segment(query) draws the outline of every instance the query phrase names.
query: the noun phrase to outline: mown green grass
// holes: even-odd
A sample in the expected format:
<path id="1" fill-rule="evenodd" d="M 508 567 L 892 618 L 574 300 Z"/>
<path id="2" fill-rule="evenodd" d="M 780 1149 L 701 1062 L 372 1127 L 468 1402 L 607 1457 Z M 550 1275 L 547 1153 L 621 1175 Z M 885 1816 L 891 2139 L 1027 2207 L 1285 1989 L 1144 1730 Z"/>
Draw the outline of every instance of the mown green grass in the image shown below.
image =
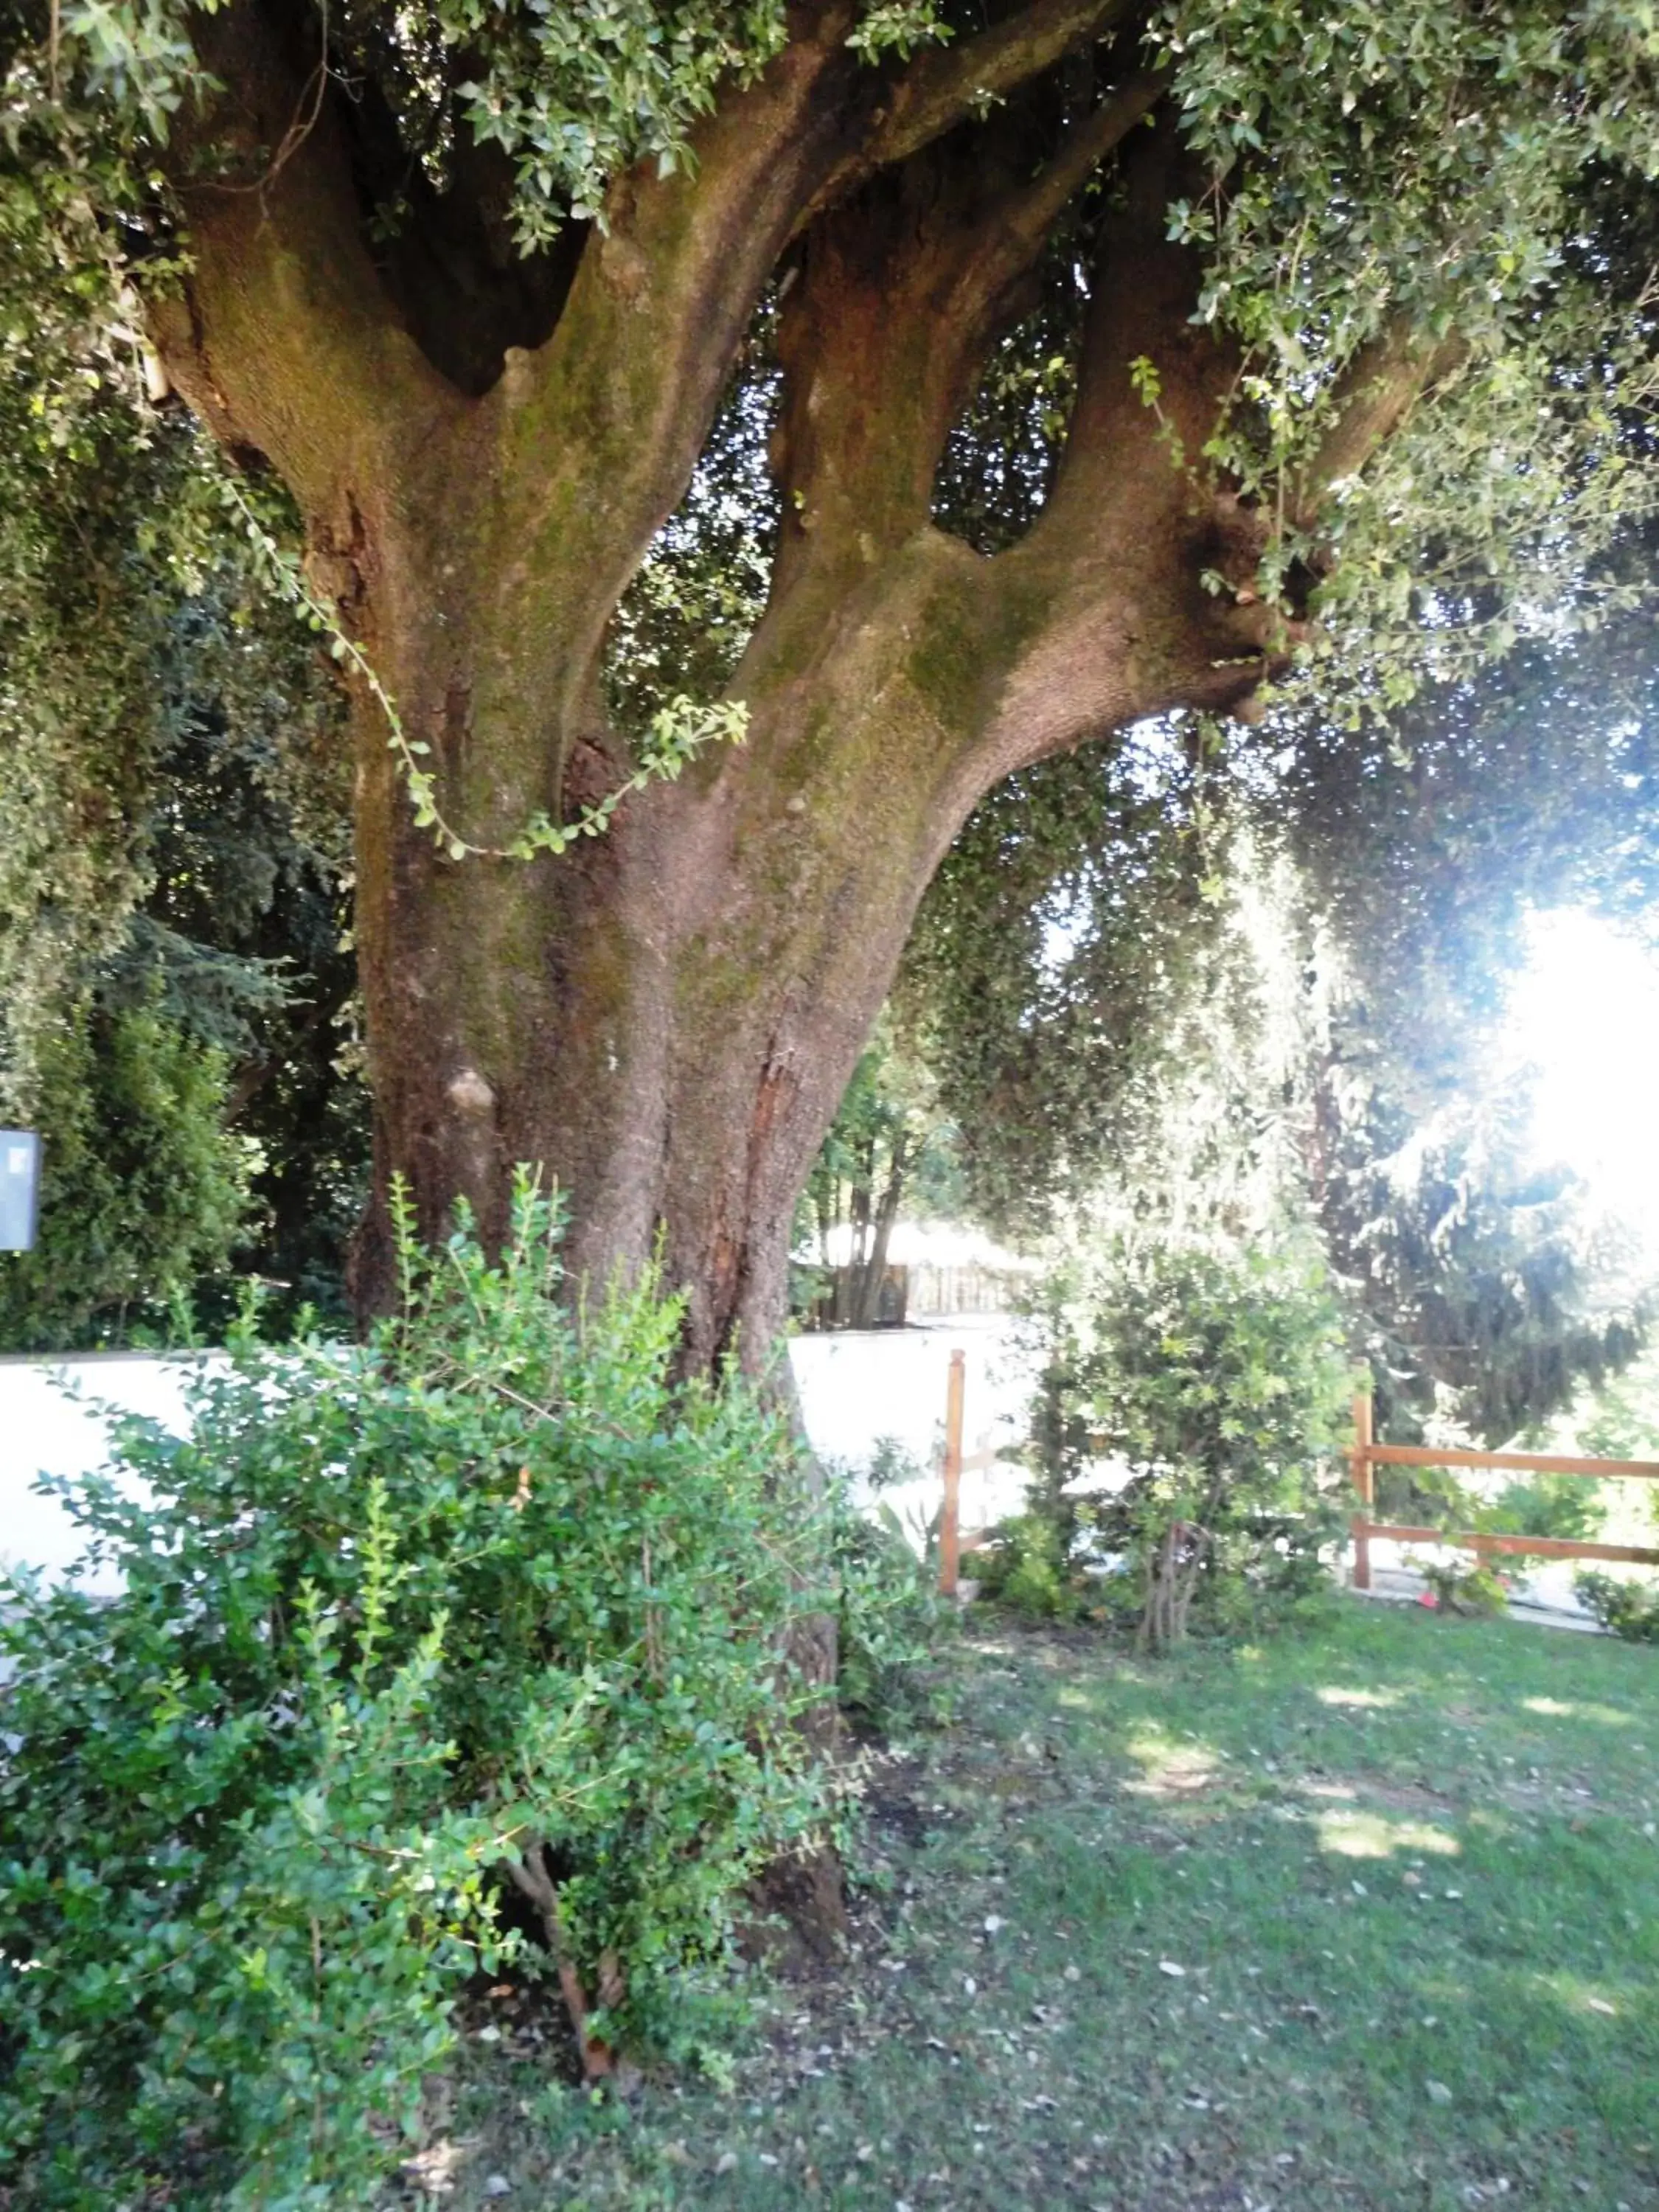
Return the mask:
<path id="1" fill-rule="evenodd" d="M 1268 1643 L 1139 1662 L 1095 1642 L 976 1627 L 951 1665 L 955 1717 L 875 1776 L 860 1942 L 840 1967 L 778 1991 L 768 2033 L 741 2060 L 731 2094 L 681 2081 L 647 2082 L 628 2109 L 595 2107 L 491 2044 L 454 2115 L 454 2206 L 483 2203 L 492 2174 L 512 2185 L 501 2203 L 540 2208 L 845 2208 L 1107 2207 L 1120 2212 L 1318 2212 L 1332 2208 L 1659 2207 L 1659 1654 L 1595 1638 L 1342 1601 L 1322 1627 Z"/>

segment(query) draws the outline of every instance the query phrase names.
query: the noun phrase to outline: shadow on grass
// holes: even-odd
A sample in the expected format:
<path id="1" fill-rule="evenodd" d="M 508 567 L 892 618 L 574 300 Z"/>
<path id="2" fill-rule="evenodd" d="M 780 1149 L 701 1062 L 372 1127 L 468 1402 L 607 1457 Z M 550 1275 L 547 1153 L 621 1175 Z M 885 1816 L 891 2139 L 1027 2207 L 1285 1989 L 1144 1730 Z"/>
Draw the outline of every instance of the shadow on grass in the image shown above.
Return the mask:
<path id="1" fill-rule="evenodd" d="M 779 1995 L 767 2038 L 744 2059 L 731 2095 L 664 2081 L 598 2128 L 569 2099 L 503 2121 L 510 2085 L 496 2069 L 474 2090 L 477 2142 L 451 2202 L 473 2203 L 494 2169 L 515 2203 L 576 2207 L 908 2208 L 1103 2207 L 1123 2212 L 1326 2212 L 1328 2208 L 1659 2207 L 1654 2084 L 1659 2078 L 1659 1712 L 1653 1654 L 1603 1640 L 1342 1604 L 1313 1632 L 1141 1662 L 1086 1640 L 982 1632 L 962 1655 L 956 1727 L 919 1744 L 873 1828 L 863 1948 L 830 1982 Z"/>

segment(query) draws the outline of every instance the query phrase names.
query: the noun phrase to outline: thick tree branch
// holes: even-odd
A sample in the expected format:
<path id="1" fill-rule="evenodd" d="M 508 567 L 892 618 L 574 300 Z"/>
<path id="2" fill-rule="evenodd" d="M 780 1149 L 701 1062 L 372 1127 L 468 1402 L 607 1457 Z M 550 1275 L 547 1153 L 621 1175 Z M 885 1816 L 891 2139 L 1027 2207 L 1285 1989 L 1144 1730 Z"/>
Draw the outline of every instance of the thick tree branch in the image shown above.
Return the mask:
<path id="1" fill-rule="evenodd" d="M 1071 127 L 1056 155 L 1012 205 L 1006 224 L 1040 246 L 1061 211 L 1103 160 L 1118 147 L 1133 128 L 1150 116 L 1168 86 L 1168 74 L 1161 70 L 1139 72 L 1106 94 L 1098 106 Z"/>
<path id="2" fill-rule="evenodd" d="M 1295 520 L 1304 529 L 1316 526 L 1320 504 L 1335 484 L 1358 473 L 1374 452 L 1395 433 L 1417 401 L 1457 367 L 1467 351 L 1463 341 L 1455 335 L 1437 343 L 1426 340 L 1402 317 L 1357 353 L 1342 379 L 1335 398 L 1331 424 L 1316 454 L 1297 477 L 1293 509 Z"/>
<path id="3" fill-rule="evenodd" d="M 173 181 L 189 218 L 193 260 L 182 295 L 157 301 L 151 310 L 155 337 L 169 376 L 227 445 L 263 450 L 306 506 L 323 506 L 363 450 L 421 441 L 455 410 L 456 397 L 420 355 L 382 288 L 363 243 L 359 209 L 324 55 L 306 46 L 318 33 L 309 9 L 283 8 L 272 0 L 240 0 L 220 14 L 198 20 L 198 52 L 225 89 L 179 132 L 171 152 Z"/>
<path id="4" fill-rule="evenodd" d="M 928 49 L 914 61 L 893 88 L 864 141 L 839 164 L 822 191 L 818 205 L 842 196 L 881 168 L 902 161 L 954 127 L 970 114 L 981 113 L 1075 49 L 1108 36 L 1133 20 L 1139 11 L 1134 0 L 1036 0 L 961 44 Z"/>
<path id="5" fill-rule="evenodd" d="M 959 702 L 972 702 L 960 726 L 982 785 L 1029 762 L 1108 732 L 1130 719 L 1186 703 L 1249 715 L 1261 681 L 1283 662 L 1301 629 L 1254 588 L 1268 525 L 1207 469 L 1202 453 L 1230 399 L 1238 366 L 1235 348 L 1192 318 L 1200 276 L 1195 256 L 1167 239 L 1166 210 L 1189 161 L 1171 114 L 1135 145 L 1123 204 L 1103 228 L 1079 398 L 1059 489 L 1027 543 L 981 571 L 970 589 L 978 619 L 963 621 L 964 582 L 948 561 L 938 570 L 933 609 L 963 600 L 950 618 Z M 1000 179 L 994 139 L 979 137 L 973 150 L 975 187 L 942 245 L 921 218 L 899 225 L 900 254 L 867 261 L 872 187 L 811 233 L 802 319 L 816 287 L 811 240 L 844 221 L 854 234 L 819 320 L 813 359 L 794 378 L 811 391 L 811 425 L 789 440 L 801 501 L 785 533 L 813 524 L 826 472 L 839 471 L 843 539 L 856 516 L 866 547 L 901 485 L 911 530 L 921 528 L 936 446 L 915 436 L 917 398 L 961 389 L 963 367 L 1063 206 L 1096 164 L 1156 109 L 1165 79 L 1148 71 L 1120 86 L 1078 125 L 1036 178 L 1016 190 Z M 1327 442 L 1304 480 L 1310 500 L 1359 465 L 1458 356 L 1455 343 L 1425 349 L 1402 330 L 1354 365 Z M 950 199 L 941 149 L 906 166 L 930 177 L 929 215 Z M 884 313 L 860 319 L 845 278 L 848 267 L 880 293 Z M 1138 387 L 1135 363 L 1152 362 L 1161 386 L 1155 404 Z M 927 324 L 928 343 L 906 349 L 911 324 Z M 902 441 L 886 445 L 883 423 L 902 426 Z M 937 432 L 949 410 L 935 403 L 928 420 Z M 903 468 L 920 447 L 926 465 Z"/>
<path id="6" fill-rule="evenodd" d="M 228 444 L 254 444 L 269 455 L 307 509 L 321 578 L 350 609 L 361 596 L 363 562 L 444 579 L 432 639 L 460 624 L 501 639 L 501 651 L 458 687 L 433 669 L 386 669 L 396 697 L 438 688 L 449 700 L 442 747 L 466 782 L 450 788 L 471 830 L 556 799 L 563 751 L 592 694 L 605 629 L 619 597 L 690 475 L 744 329 L 804 210 L 853 177 L 846 150 L 880 84 L 847 48 L 853 0 L 799 9 L 789 46 L 757 83 L 726 99 L 696 132 L 695 172 L 664 178 L 647 165 L 617 180 L 604 232 L 590 234 L 544 342 L 506 349 L 504 372 L 476 401 L 424 357 L 365 246 L 354 159 L 361 149 L 306 46 L 316 18 L 290 0 L 236 0 L 202 29 L 204 58 L 228 90 L 195 137 L 244 173 L 209 182 L 182 175 L 198 256 L 188 298 L 159 317 L 171 373 Z M 1069 192 L 1156 97 L 1152 80 L 1135 80 L 1106 99 L 1035 180 L 1015 161 L 952 255 L 933 234 L 932 297 L 915 302 L 962 337 L 922 379 L 930 404 L 908 461 L 910 522 L 925 522 L 933 463 L 974 357 Z M 1129 15 L 1121 0 L 1037 0 L 975 40 L 913 64 L 859 155 L 866 171 L 880 167 Z"/>
<path id="7" fill-rule="evenodd" d="M 1284 623 L 1251 590 L 1263 545 L 1263 522 L 1214 479 L 1201 455 L 1231 393 L 1237 361 L 1223 337 L 1193 319 L 1201 274 L 1194 255 L 1168 240 L 1165 208 L 1183 179 L 1184 155 L 1175 117 L 1166 112 L 1125 151 L 1126 192 L 1101 229 L 1078 394 L 1055 489 L 1025 539 L 992 562 L 981 593 L 988 605 L 1039 612 L 1016 623 L 988 614 L 983 628 L 1010 638 L 996 698 L 974 743 L 977 773 L 986 786 L 1026 763 L 1104 735 L 1135 718 L 1183 705 L 1239 711 L 1290 642 Z M 1136 365 L 1152 363 L 1158 394 L 1149 404 Z"/>
<path id="8" fill-rule="evenodd" d="M 1090 174 L 1158 101 L 1163 80 L 1148 73 L 1116 88 L 1062 135 L 1057 152 L 1042 104 L 1005 109 L 979 131 L 926 148 L 818 217 L 804 238 L 797 276 L 780 319 L 779 352 L 785 369 L 785 407 L 773 454 L 785 505 L 774 600 L 793 586 L 803 571 L 859 575 L 929 526 L 935 473 L 948 434 L 998 333 L 1023 311 L 1055 219 Z"/>
<path id="9" fill-rule="evenodd" d="M 606 234 L 590 238 L 553 334 L 534 352 L 508 350 L 506 372 L 483 406 L 483 465 L 501 488 L 494 526 L 514 547 L 514 575 L 560 573 L 575 590 L 562 625 L 563 666 L 552 678 L 551 707 L 567 712 L 591 686 L 605 624 L 653 535 L 683 492 L 707 434 L 738 344 L 802 208 L 829 169 L 840 143 L 844 89 L 859 65 L 845 46 L 854 10 L 844 4 L 818 9 L 758 82 L 723 101 L 695 135 L 695 168 L 665 178 L 647 165 L 618 179 L 608 198 Z"/>

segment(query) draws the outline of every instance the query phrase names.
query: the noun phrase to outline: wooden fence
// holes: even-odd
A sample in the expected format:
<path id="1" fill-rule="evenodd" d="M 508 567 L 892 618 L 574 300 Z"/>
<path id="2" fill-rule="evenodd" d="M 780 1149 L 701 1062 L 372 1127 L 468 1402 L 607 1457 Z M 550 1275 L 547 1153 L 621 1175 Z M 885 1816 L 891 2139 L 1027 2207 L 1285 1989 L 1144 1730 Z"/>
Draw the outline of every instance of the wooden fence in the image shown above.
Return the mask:
<path id="1" fill-rule="evenodd" d="M 1353 1481 L 1364 1510 L 1350 1521 L 1353 1544 L 1352 1587 L 1362 1590 L 1371 1588 L 1370 1542 L 1372 1539 L 1443 1545 L 1488 1553 L 1659 1565 L 1659 1550 L 1564 1539 L 1475 1532 L 1451 1532 L 1436 1528 L 1378 1522 L 1369 1516 L 1374 1499 L 1374 1470 L 1379 1464 L 1448 1469 L 1455 1468 L 1571 1475 L 1592 1479 L 1659 1479 L 1659 1462 L 1624 1462 L 1591 1457 L 1382 1444 L 1373 1441 L 1371 1397 L 1361 1392 L 1354 1399 L 1355 1442 L 1350 1456 Z"/>
<path id="2" fill-rule="evenodd" d="M 998 1462 L 999 1453 L 987 1444 L 969 1458 L 963 1455 L 963 1406 L 965 1385 L 965 1354 L 958 1349 L 950 1355 L 943 1474 L 943 1501 L 939 1527 L 939 1589 L 943 1595 L 953 1596 L 957 1593 L 962 1535 L 960 1527 L 960 1486 L 963 1473 L 988 1469 Z"/>
<path id="3" fill-rule="evenodd" d="M 1364 1510 L 1352 1516 L 1350 1525 L 1353 1543 L 1352 1587 L 1364 1590 L 1371 1589 L 1370 1542 L 1374 1539 L 1447 1546 L 1486 1554 L 1504 1554 L 1659 1565 L 1659 1549 L 1568 1539 L 1472 1531 L 1461 1533 L 1435 1527 L 1380 1522 L 1370 1517 L 1374 1498 L 1374 1469 L 1380 1465 L 1562 1474 L 1591 1479 L 1659 1480 L 1659 1462 L 1555 1455 L 1384 1444 L 1373 1441 L 1372 1401 L 1369 1393 L 1359 1393 L 1353 1401 L 1355 1440 L 1350 1456 L 1353 1482 Z M 939 1589 L 945 1595 L 957 1594 L 961 1551 L 960 1490 L 962 1474 L 994 1465 L 998 1454 L 988 1448 L 968 1458 L 963 1455 L 964 1355 L 959 1349 L 950 1355 L 939 1540 Z"/>

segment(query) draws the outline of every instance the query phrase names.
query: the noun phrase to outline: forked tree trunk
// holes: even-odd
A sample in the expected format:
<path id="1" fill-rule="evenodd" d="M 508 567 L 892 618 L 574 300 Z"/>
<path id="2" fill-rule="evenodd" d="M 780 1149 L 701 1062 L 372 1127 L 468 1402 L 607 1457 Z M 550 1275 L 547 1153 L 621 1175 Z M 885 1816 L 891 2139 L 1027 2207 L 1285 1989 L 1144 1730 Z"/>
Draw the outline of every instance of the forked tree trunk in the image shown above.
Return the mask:
<path id="1" fill-rule="evenodd" d="M 793 1206 L 892 976 L 922 889 L 975 800 L 1018 767 L 1179 705 L 1224 709 L 1249 697 L 1284 636 L 1255 588 L 1267 524 L 1197 471 L 1238 364 L 1194 319 L 1199 271 L 1168 237 L 1170 193 L 1190 188 L 1170 118 L 1126 142 L 1164 99 L 1164 79 L 1138 67 L 1143 10 L 1121 0 L 1015 0 L 976 34 L 868 70 L 849 52 L 860 0 L 791 0 L 787 46 L 752 83 L 727 87 L 696 133 L 695 163 L 642 165 L 611 185 L 602 220 L 530 265 L 508 255 L 510 167 L 461 129 L 441 188 L 366 67 L 331 65 L 328 20 L 306 0 L 230 0 L 191 19 L 214 96 L 180 109 L 167 155 L 191 235 L 180 289 L 151 304 L 151 327 L 167 372 L 227 448 L 264 454 L 304 514 L 313 579 L 388 694 L 451 823 L 477 847 L 507 846 L 529 818 L 591 802 L 627 771 L 626 748 L 599 708 L 606 625 L 692 473 L 748 326 L 775 280 L 784 401 L 771 455 L 784 519 L 768 611 L 732 684 L 750 714 L 748 742 L 626 802 L 607 836 L 556 859 L 448 858 L 415 823 L 382 704 L 360 681 L 356 699 L 358 942 L 375 1115 L 376 1199 L 356 1271 L 363 1305 L 387 1299 L 387 1180 L 405 1176 L 428 1235 L 465 1199 L 487 1237 L 501 1234 L 516 1164 L 548 1170 L 568 1195 L 574 1273 L 597 1283 L 662 1253 L 668 1285 L 687 1290 L 686 1365 L 764 1361 L 784 1314 Z M 1022 544 L 988 561 L 932 526 L 931 491 L 945 442 L 998 335 L 1021 314 L 1060 215 L 1121 145 L 1123 188 L 1100 233 L 1077 398 L 1054 495 Z M 1359 419 L 1382 434 L 1425 373 L 1411 355 L 1360 394 Z M 1364 443 L 1337 422 L 1329 474 L 1358 467 Z M 795 1656 L 815 1680 L 834 1669 L 830 1638 Z M 1161 381 L 1157 416 L 1136 396 L 1144 359 Z M 1298 487 L 1304 521 L 1322 485 L 1316 466 Z"/>
<path id="2" fill-rule="evenodd" d="M 627 771 L 626 749 L 599 707 L 605 629 L 659 526 L 684 492 L 756 306 L 777 273 L 784 403 L 771 454 L 785 517 L 768 611 L 732 683 L 750 713 L 749 742 L 625 803 L 608 835 L 559 858 L 450 860 L 414 822 L 380 702 L 356 696 L 358 936 L 376 1123 L 377 1210 L 359 1255 L 360 1298 L 385 1299 L 386 1179 L 406 1176 L 428 1233 L 465 1197 L 488 1237 L 500 1233 L 516 1163 L 547 1170 L 568 1194 L 571 1261 L 592 1280 L 646 1262 L 660 1238 L 668 1282 L 689 1290 L 688 1364 L 763 1357 L 783 1316 L 791 1213 L 934 866 L 975 799 L 1018 767 L 1178 705 L 1225 708 L 1249 696 L 1284 635 L 1255 586 L 1267 523 L 1196 471 L 1238 364 L 1193 318 L 1199 270 L 1167 238 L 1170 194 L 1189 185 L 1171 118 L 1140 131 L 1164 86 L 1136 68 L 1139 14 L 1115 0 L 1025 0 L 982 32 L 878 74 L 848 53 L 856 0 L 799 0 L 785 52 L 698 127 L 696 165 L 618 177 L 600 223 L 532 266 L 502 260 L 507 168 L 463 139 L 442 193 L 399 151 L 390 112 L 317 72 L 319 19 L 304 0 L 233 0 L 195 22 L 219 95 L 181 112 L 170 151 L 192 249 L 182 291 L 153 303 L 151 325 L 168 372 L 226 446 L 264 453 L 305 514 L 312 577 L 390 694 L 450 820 L 476 845 L 506 845 L 530 817 L 590 802 Z M 1121 144 L 1123 188 L 1099 236 L 1078 395 L 1054 496 L 1023 543 L 988 561 L 932 526 L 931 494 L 944 443 L 998 335 L 1024 309 L 1046 240 L 1068 202 Z M 1406 357 L 1391 380 L 1370 372 L 1356 419 L 1382 435 L 1426 372 Z M 1364 449 L 1341 417 L 1331 467 L 1351 471 Z M 1136 393 L 1143 359 L 1161 380 L 1156 415 Z"/>

